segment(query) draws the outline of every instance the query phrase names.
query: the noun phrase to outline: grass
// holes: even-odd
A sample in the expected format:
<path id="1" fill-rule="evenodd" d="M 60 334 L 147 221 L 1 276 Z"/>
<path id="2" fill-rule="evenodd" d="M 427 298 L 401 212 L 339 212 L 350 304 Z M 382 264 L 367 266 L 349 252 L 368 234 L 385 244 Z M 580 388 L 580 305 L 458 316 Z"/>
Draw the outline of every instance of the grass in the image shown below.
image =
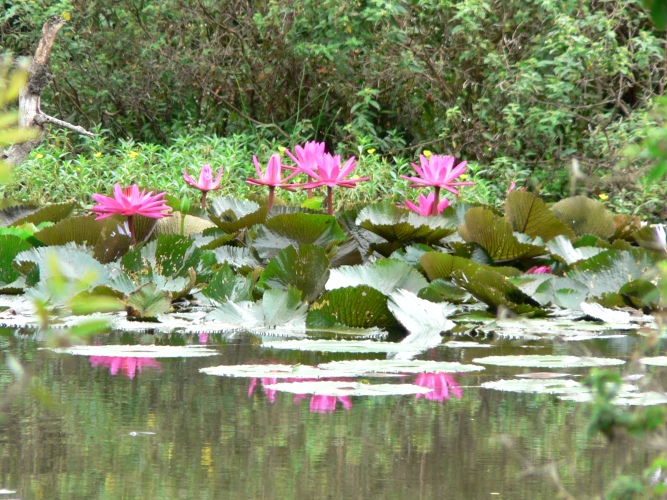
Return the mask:
<path id="1" fill-rule="evenodd" d="M 1 196 L 39 203 L 76 201 L 85 207 L 91 205 L 91 195 L 95 193 L 110 194 L 114 184 L 128 185 L 135 183 L 150 190 L 163 191 L 181 198 L 187 195 L 193 204 L 199 202 L 199 192 L 186 185 L 182 177 L 183 168 L 197 178 L 202 163 L 210 163 L 215 173 L 224 166 L 222 188 L 211 196 L 233 195 L 237 197 L 266 196 L 265 190 L 245 184 L 245 178 L 256 177 L 251 155 L 256 154 L 261 164 L 266 164 L 271 154 L 281 151 L 286 163 L 292 163 L 282 149 L 296 144 L 282 144 L 251 134 L 221 137 L 196 134 L 178 136 L 167 146 L 126 141 L 109 142 L 103 133 L 90 140 L 57 129 L 14 170 L 12 180 L 0 188 Z M 569 175 L 567 169 L 555 173 L 520 170 L 508 159 L 500 158 L 490 166 L 468 163 L 468 178 L 476 181 L 477 185 L 461 189 L 460 201 L 501 205 L 511 182 L 516 181 L 518 186 L 526 185 L 545 199 L 554 201 L 569 195 Z M 420 191 L 410 189 L 400 175 L 415 175 L 410 163 L 418 160 L 417 156 L 384 156 L 359 146 L 358 165 L 353 175 L 370 177 L 370 181 L 360 183 L 355 189 L 337 189 L 333 196 L 338 209 L 348 204 L 387 200 L 400 204 L 406 199 L 416 199 Z M 648 184 L 641 182 L 601 191 L 599 186 L 592 190 L 580 189 L 576 194 L 585 194 L 601 200 L 615 213 L 629 213 L 655 220 L 662 218 L 667 182 Z M 289 204 L 299 204 L 306 199 L 306 192 L 279 190 L 277 196 Z"/>

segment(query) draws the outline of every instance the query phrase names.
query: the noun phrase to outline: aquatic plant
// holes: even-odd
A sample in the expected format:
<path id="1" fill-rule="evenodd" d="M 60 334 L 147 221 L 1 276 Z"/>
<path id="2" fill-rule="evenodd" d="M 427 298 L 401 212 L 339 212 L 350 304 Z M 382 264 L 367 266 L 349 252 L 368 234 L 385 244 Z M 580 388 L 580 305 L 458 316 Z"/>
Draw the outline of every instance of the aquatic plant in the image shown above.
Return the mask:
<path id="1" fill-rule="evenodd" d="M 333 187 L 337 186 L 348 188 L 353 188 L 360 182 L 369 180 L 369 177 L 353 178 L 345 179 L 357 165 L 354 156 L 348 159 L 341 169 L 341 155 L 333 155 L 326 153 L 320 157 L 322 162 L 318 164 L 316 170 L 305 164 L 298 167 L 300 171 L 312 177 L 313 181 L 300 186 L 307 189 L 323 186 L 327 186 L 327 206 L 329 215 L 333 215 L 333 202 L 332 195 Z"/>
<path id="2" fill-rule="evenodd" d="M 287 167 L 281 164 L 280 155 L 276 153 L 271 156 L 264 172 L 263 173 L 257 157 L 253 155 L 253 160 L 256 170 L 258 178 L 251 178 L 246 180 L 247 184 L 258 185 L 263 185 L 269 187 L 269 195 L 267 203 L 267 211 L 270 211 L 274 202 L 275 192 L 275 188 L 279 187 L 290 190 L 295 188 L 286 183 L 300 172 L 295 171 L 286 177 L 282 179 L 282 169 Z"/>
<path id="3" fill-rule="evenodd" d="M 223 167 L 221 167 L 214 181 L 213 179 L 211 166 L 208 164 L 204 164 L 201 170 L 199 180 L 195 181 L 187 172 L 184 168 L 183 171 L 183 177 L 186 182 L 193 187 L 202 191 L 201 204 L 202 209 L 206 210 L 206 200 L 208 191 L 219 189 L 221 181 L 221 177 L 223 172 Z"/>
<path id="4" fill-rule="evenodd" d="M 439 214 L 448 207 L 450 206 L 449 200 L 445 198 L 434 207 L 436 193 L 432 192 L 425 196 L 421 193 L 418 198 L 418 202 L 416 205 L 408 200 L 405 201 L 405 207 L 423 216 L 435 215 Z"/>
<path id="5" fill-rule="evenodd" d="M 303 147 L 299 145 L 295 146 L 295 156 L 288 150 L 284 151 L 295 163 L 299 169 L 305 167 L 313 171 L 317 171 L 319 165 L 323 162 L 322 158 L 324 154 L 325 147 L 325 143 L 321 142 L 309 141 Z M 312 188 L 307 189 L 309 199 L 312 198 Z M 312 176 L 308 175 L 308 180 L 309 184 L 313 180 Z"/>
<path id="6" fill-rule="evenodd" d="M 466 181 L 454 181 L 458 178 L 465 174 L 467 162 L 464 161 L 455 166 L 456 158 L 452 156 L 441 156 L 433 154 L 428 157 L 422 154 L 420 157 L 421 167 L 415 163 L 411 164 L 420 177 L 400 176 L 411 182 L 411 187 L 434 187 L 433 198 L 431 206 L 431 215 L 437 215 L 440 204 L 439 198 L 441 189 L 444 189 L 456 195 L 460 194 L 456 186 L 474 185 L 474 182 Z"/>
<path id="7" fill-rule="evenodd" d="M 157 219 L 167 216 L 167 212 L 172 209 L 165 202 L 164 197 L 166 193 L 162 192 L 155 195 L 145 190 L 139 191 L 139 187 L 135 184 L 124 189 L 117 183 L 114 187 L 114 197 L 109 197 L 99 194 L 94 194 L 92 197 L 98 204 L 91 209 L 97 214 L 96 220 L 100 220 L 117 215 L 122 215 L 127 217 L 128 226 L 133 244 L 137 243 L 133 216 L 138 215 L 150 218 Z"/>

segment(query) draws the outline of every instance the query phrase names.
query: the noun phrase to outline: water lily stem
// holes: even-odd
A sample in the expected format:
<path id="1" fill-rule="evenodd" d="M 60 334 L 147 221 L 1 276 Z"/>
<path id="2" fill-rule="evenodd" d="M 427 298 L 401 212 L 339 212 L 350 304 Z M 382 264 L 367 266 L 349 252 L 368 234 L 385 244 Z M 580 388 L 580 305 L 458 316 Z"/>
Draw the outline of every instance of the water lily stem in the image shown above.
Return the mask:
<path id="1" fill-rule="evenodd" d="M 207 191 L 202 191 L 201 204 L 201 206 L 202 210 L 206 210 L 206 205 Z"/>
<path id="2" fill-rule="evenodd" d="M 308 199 L 312 199 L 313 195 L 313 190 L 312 188 L 308 188 L 307 191 L 308 195 Z M 313 178 L 309 175 L 308 176 L 308 183 L 309 183 L 313 182 Z"/>
<path id="3" fill-rule="evenodd" d="M 433 216 L 438 215 L 438 209 L 440 190 L 441 188 L 438 186 L 434 186 L 434 200 L 431 209 L 431 215 Z"/>
<path id="4" fill-rule="evenodd" d="M 327 195 L 328 213 L 329 215 L 333 215 L 333 199 L 332 195 L 333 191 L 333 187 L 331 186 L 327 186 Z"/>
<path id="5" fill-rule="evenodd" d="M 132 240 L 133 247 L 134 246 L 136 246 L 136 236 L 135 232 L 133 216 L 132 215 L 128 215 L 128 227 Z"/>
<path id="6" fill-rule="evenodd" d="M 273 206 L 275 194 L 275 186 L 268 186 L 269 188 L 269 195 L 267 205 L 267 212 L 269 212 Z"/>

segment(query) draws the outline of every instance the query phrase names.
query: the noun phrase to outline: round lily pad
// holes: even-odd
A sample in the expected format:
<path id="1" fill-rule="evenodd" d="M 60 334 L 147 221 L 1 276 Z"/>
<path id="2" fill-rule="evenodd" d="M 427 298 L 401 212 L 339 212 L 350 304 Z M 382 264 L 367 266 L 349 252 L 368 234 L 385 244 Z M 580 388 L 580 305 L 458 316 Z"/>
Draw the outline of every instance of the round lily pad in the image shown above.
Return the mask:
<path id="1" fill-rule="evenodd" d="M 205 348 L 202 346 L 168 346 L 144 345 L 108 345 L 104 346 L 77 346 L 66 348 L 51 348 L 53 352 L 65 354 L 88 356 L 108 356 L 123 357 L 156 358 L 191 357 L 201 357 L 219 355 L 218 351 Z"/>
<path id="2" fill-rule="evenodd" d="M 552 355 L 516 355 L 514 356 L 494 356 L 472 359 L 473 363 L 478 363 L 488 365 L 516 367 L 566 368 L 605 366 L 623 365 L 625 361 L 616 359 L 606 358 L 584 357 Z"/>
<path id="3" fill-rule="evenodd" d="M 225 365 L 203 368 L 198 371 L 210 375 L 237 377 L 266 378 L 318 378 L 344 376 L 349 377 L 354 375 L 354 373 L 346 371 L 342 374 L 337 371 L 327 370 L 323 370 L 317 367 L 305 365 L 295 365 L 270 364 L 266 365 Z"/>
<path id="4" fill-rule="evenodd" d="M 449 341 L 444 344 L 445 347 L 452 348 L 491 348 L 492 346 L 488 344 L 482 344 L 477 342 L 471 341 Z"/>
<path id="5" fill-rule="evenodd" d="M 514 375 L 519 378 L 536 379 L 547 379 L 562 378 L 567 377 L 572 375 L 567 373 L 543 372 L 534 372 L 530 373 L 526 373 Z"/>
<path id="6" fill-rule="evenodd" d="M 265 389 L 269 389 L 297 394 L 313 394 L 327 396 L 386 396 L 399 395 L 426 394 L 433 391 L 434 389 L 411 384 L 369 384 L 350 382 L 315 381 L 313 382 L 297 382 L 272 384 L 263 386 Z"/>
<path id="7" fill-rule="evenodd" d="M 419 348 L 412 344 L 368 341 L 370 340 L 360 341 L 313 340 L 291 340 L 287 341 L 275 341 L 262 343 L 263 347 L 278 349 L 289 349 L 305 351 L 336 352 L 363 353 L 371 353 L 382 352 L 386 353 L 409 352 L 413 352 Z"/>
<path id="8" fill-rule="evenodd" d="M 639 360 L 641 363 L 646 365 L 663 367 L 667 366 L 667 356 L 659 356 L 657 357 L 651 357 L 643 358 Z"/>
<path id="9" fill-rule="evenodd" d="M 580 383 L 573 380 L 537 379 L 512 379 L 508 380 L 502 380 L 487 382 L 480 385 L 484 388 L 505 391 L 526 393 L 557 394 L 579 392 L 589 392 L 589 389 Z"/>
<path id="10" fill-rule="evenodd" d="M 355 373 L 363 372 L 392 373 L 458 373 L 480 371 L 484 370 L 484 367 L 467 364 L 463 364 L 456 362 L 445 362 L 410 360 L 355 360 L 353 361 L 338 361 L 321 364 L 318 367 L 324 370 L 334 370 L 341 372 L 349 371 Z"/>

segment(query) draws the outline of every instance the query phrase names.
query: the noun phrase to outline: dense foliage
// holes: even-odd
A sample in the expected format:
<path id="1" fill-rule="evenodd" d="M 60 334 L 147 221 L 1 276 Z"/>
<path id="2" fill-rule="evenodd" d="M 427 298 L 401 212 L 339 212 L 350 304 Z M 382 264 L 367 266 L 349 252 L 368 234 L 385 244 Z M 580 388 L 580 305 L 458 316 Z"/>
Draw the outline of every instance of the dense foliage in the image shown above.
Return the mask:
<path id="1" fill-rule="evenodd" d="M 635 140 L 647 120 L 646 112 L 654 96 L 663 92 L 665 80 L 663 42 L 639 3 L 614 0 L 604 2 L 499 0 L 339 1 L 314 2 L 310 0 L 258 2 L 236 0 L 187 2 L 182 0 L 96 2 L 39 2 L 25 0 L 7 3 L 0 17 L 1 49 L 31 55 L 45 17 L 67 11 L 72 18 L 56 45 L 52 58 L 55 80 L 51 94 L 45 97 L 62 115 L 89 127 L 100 124 L 118 136 L 163 143 L 184 127 L 200 127 L 209 133 L 228 135 L 260 126 L 268 137 L 319 138 L 340 150 L 339 143 L 378 149 L 382 153 L 396 152 L 407 146 L 426 147 L 442 153 L 450 152 L 485 165 L 527 172 L 537 168 L 566 182 L 561 173 L 571 157 L 578 157 L 585 173 L 613 168 L 624 145 Z M 625 175 L 615 177 L 620 185 L 635 178 Z"/>

